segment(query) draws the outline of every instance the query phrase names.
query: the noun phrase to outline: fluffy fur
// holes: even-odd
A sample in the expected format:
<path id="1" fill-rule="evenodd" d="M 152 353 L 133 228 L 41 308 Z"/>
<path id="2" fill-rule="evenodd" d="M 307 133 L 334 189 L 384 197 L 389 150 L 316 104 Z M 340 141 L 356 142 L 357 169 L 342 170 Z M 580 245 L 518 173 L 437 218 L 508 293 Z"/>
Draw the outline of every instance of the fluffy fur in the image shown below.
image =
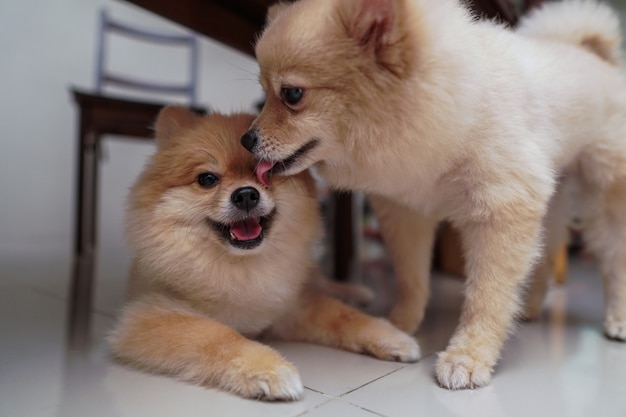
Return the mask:
<path id="1" fill-rule="evenodd" d="M 467 290 L 460 323 L 447 348 L 438 358 L 436 373 L 440 385 L 453 389 L 478 387 L 489 383 L 502 346 L 522 305 L 522 293 L 533 266 L 537 265 L 527 313 L 536 315 L 543 298 L 551 251 L 564 222 L 556 210 L 563 206 L 558 184 L 565 178 L 575 182 L 586 198 L 582 223 L 587 240 L 599 257 L 606 285 L 606 334 L 612 338 L 626 340 L 626 177 L 626 87 L 621 66 L 620 31 L 615 14 L 605 5 L 586 0 L 549 4 L 523 20 L 517 32 L 489 21 L 477 21 L 461 4 L 451 0 L 304 0 L 273 10 L 274 16 L 256 45 L 261 83 L 267 94 L 266 106 L 241 141 L 261 161 L 258 176 L 273 172 L 291 176 L 315 164 L 330 183 L 339 188 L 361 190 L 370 193 L 398 275 L 399 297 L 389 316 L 396 326 L 413 333 L 421 322 L 429 292 L 428 279 L 433 236 L 437 223 L 446 218 L 461 231 L 466 260 Z M 544 222 L 554 234 L 547 239 L 545 255 L 541 256 Z"/>
<path id="2" fill-rule="evenodd" d="M 200 117 L 180 107 L 168 107 L 162 111 L 156 124 L 157 150 L 130 193 L 128 215 L 128 237 L 136 255 L 131 273 L 130 298 L 110 339 L 114 354 L 123 361 L 149 371 L 167 374 L 195 383 L 227 390 L 245 397 L 273 400 L 292 400 L 302 397 L 303 387 L 296 369 L 272 348 L 250 339 L 262 335 L 283 339 L 313 342 L 371 355 L 385 360 L 414 361 L 419 358 L 419 349 L 414 339 L 394 327 L 386 320 L 365 315 L 322 293 L 315 284 L 314 276 L 319 275 L 312 254 L 320 232 L 320 221 L 313 178 L 305 171 L 288 178 L 276 178 L 265 188 L 254 177 L 255 160 L 239 145 L 239 138 L 253 121 L 253 116 L 242 114 L 230 116 L 216 114 Z M 345 289 L 325 283 L 323 289 L 345 293 Z"/>

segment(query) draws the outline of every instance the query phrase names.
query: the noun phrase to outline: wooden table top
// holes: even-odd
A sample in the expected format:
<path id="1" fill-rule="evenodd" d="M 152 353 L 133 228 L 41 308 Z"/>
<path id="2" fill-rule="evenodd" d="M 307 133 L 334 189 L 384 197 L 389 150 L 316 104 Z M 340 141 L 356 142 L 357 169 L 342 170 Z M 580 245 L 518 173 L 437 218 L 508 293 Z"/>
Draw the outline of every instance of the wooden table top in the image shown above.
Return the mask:
<path id="1" fill-rule="evenodd" d="M 267 7 L 279 0 L 125 0 L 189 28 L 200 34 L 205 35 L 247 54 L 254 55 L 253 43 L 264 26 Z M 518 15 L 516 8 L 512 3 L 524 3 L 528 5 L 539 2 L 538 0 L 517 1 L 509 0 L 472 0 L 473 7 L 488 16 L 500 16 L 505 20 L 515 23 Z"/>
<path id="2" fill-rule="evenodd" d="M 264 25 L 267 8 L 277 0 L 130 0 L 126 0 L 191 29 L 200 34 L 210 37 L 247 54 L 254 55 L 253 43 Z"/>

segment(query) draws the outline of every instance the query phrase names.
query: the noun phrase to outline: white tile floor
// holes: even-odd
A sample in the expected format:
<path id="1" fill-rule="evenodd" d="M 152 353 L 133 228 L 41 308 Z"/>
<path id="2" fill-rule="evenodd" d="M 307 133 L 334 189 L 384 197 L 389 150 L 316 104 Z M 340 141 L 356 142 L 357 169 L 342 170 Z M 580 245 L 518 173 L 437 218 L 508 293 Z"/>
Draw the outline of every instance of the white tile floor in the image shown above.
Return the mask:
<path id="1" fill-rule="evenodd" d="M 462 288 L 458 280 L 435 276 L 433 297 L 426 321 L 418 336 L 425 356 L 419 363 L 411 365 L 382 362 L 363 356 L 306 344 L 274 343 L 275 347 L 298 367 L 307 390 L 303 401 L 277 404 L 243 400 L 225 393 L 184 384 L 162 376 L 152 376 L 118 365 L 110 360 L 103 338 L 113 322 L 112 314 L 122 301 L 117 299 L 119 281 L 112 280 L 106 297 L 99 296 L 98 311 L 95 315 L 93 344 L 82 350 L 69 350 L 65 343 L 65 327 L 67 267 L 64 262 L 39 257 L 22 263 L 16 261 L 0 263 L 0 416 L 12 417 L 221 416 L 304 416 L 311 417 L 423 416 L 540 417 L 571 416 L 626 417 L 626 344 L 605 340 L 601 334 L 602 296 L 595 266 L 587 261 L 576 260 L 572 263 L 568 285 L 551 290 L 544 318 L 538 323 L 523 324 L 507 344 L 491 386 L 477 390 L 452 392 L 439 388 L 433 380 L 434 353 L 444 347 L 456 323 Z M 107 293 L 107 283 L 100 280 L 98 291 Z"/>

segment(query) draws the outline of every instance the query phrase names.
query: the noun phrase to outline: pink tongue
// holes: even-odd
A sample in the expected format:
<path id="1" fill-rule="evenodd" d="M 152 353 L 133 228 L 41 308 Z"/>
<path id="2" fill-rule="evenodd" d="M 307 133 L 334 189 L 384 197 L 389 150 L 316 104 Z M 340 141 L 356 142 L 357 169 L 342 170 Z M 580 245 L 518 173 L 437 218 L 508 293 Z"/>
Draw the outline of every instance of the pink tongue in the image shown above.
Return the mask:
<path id="1" fill-rule="evenodd" d="M 266 161 L 260 161 L 255 171 L 256 176 L 259 182 L 265 186 L 269 188 L 269 178 L 270 170 L 274 167 L 274 162 Z"/>
<path id="2" fill-rule="evenodd" d="M 262 228 L 259 223 L 256 219 L 251 218 L 243 221 L 239 221 L 234 223 L 231 227 L 230 232 L 235 236 L 237 240 L 244 241 L 255 239 L 259 237 L 262 231 Z"/>

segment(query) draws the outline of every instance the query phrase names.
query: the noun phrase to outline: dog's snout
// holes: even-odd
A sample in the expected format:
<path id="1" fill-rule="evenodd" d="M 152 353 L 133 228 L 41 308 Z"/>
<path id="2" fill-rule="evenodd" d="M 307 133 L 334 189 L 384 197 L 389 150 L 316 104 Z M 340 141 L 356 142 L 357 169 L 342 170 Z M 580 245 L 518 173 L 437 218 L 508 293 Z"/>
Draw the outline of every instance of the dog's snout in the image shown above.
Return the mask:
<path id="1" fill-rule="evenodd" d="M 249 152 L 253 152 L 256 145 L 257 145 L 258 141 L 258 136 L 254 129 L 252 129 L 247 132 L 241 137 L 241 143 Z"/>
<path id="2" fill-rule="evenodd" d="M 238 208 L 247 212 L 255 208 L 258 204 L 260 199 L 260 195 L 257 189 L 250 187 L 244 187 L 236 190 L 232 193 L 231 198 L 232 203 Z"/>

